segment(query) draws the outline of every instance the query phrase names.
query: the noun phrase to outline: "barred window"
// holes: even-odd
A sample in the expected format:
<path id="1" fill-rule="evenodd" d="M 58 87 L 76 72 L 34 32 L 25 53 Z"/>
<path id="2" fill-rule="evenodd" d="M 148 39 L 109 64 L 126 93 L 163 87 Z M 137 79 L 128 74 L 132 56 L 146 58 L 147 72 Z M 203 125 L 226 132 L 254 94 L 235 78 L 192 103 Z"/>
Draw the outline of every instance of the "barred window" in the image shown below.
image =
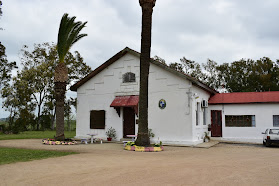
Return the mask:
<path id="1" fill-rule="evenodd" d="M 228 127 L 253 127 L 257 126 L 255 124 L 255 115 L 226 115 L 225 118 L 225 126 Z"/>
<path id="2" fill-rule="evenodd" d="M 136 82 L 136 78 L 134 73 L 128 72 L 124 74 L 123 77 L 123 83 Z"/>
<path id="3" fill-rule="evenodd" d="M 90 129 L 105 129 L 105 111 L 103 110 L 94 110 L 90 111 Z"/>
<path id="4" fill-rule="evenodd" d="M 273 115 L 273 127 L 279 127 L 279 115 Z"/>

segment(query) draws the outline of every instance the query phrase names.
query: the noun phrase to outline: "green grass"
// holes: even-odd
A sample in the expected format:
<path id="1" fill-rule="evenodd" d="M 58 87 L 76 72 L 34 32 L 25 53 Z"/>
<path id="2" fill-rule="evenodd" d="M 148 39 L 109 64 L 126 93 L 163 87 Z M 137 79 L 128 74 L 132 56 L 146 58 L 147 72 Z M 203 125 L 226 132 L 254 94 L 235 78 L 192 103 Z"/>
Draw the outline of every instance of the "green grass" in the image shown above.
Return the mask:
<path id="1" fill-rule="evenodd" d="M 27 131 L 17 134 L 0 134 L 0 140 L 20 139 L 38 139 L 49 138 L 53 138 L 55 136 L 56 132 L 57 131 Z M 68 138 L 73 138 L 76 134 L 76 132 L 74 131 L 65 131 L 65 137 Z"/>
<path id="2" fill-rule="evenodd" d="M 64 156 L 72 154 L 79 154 L 75 152 L 67 152 L 55 151 L 37 150 L 22 149 L 10 148 L 2 148 L 1 146 L 0 151 L 0 165 L 18 162 L 22 162 L 34 160 L 50 158 L 51 157 L 57 157 Z"/>

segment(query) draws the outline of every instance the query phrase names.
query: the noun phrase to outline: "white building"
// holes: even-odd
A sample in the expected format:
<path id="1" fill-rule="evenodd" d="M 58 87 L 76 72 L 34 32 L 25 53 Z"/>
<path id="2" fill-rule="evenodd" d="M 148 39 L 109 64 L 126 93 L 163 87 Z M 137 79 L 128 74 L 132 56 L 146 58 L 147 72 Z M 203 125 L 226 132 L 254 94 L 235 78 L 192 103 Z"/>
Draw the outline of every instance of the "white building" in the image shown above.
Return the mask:
<path id="1" fill-rule="evenodd" d="M 212 131 L 211 135 L 214 137 L 221 137 L 226 140 L 260 142 L 262 137 L 261 133 L 268 127 L 279 126 L 279 92 L 241 93 L 234 93 L 220 94 L 206 85 L 187 75 L 176 71 L 157 61 L 151 60 L 150 64 L 149 83 L 149 111 L 148 115 L 149 127 L 156 136 L 151 141 L 156 142 L 158 139 L 164 143 L 192 145 L 203 142 L 204 133 L 208 131 L 208 125 L 211 124 Z M 138 124 L 137 126 L 140 65 L 140 53 L 127 48 L 125 48 L 100 66 L 80 81 L 71 87 L 71 90 L 77 91 L 77 116 L 76 137 L 80 138 L 85 137 L 90 133 L 94 133 L 101 138 L 106 138 L 105 132 L 112 126 L 117 132 L 117 140 L 138 132 Z"/>
<path id="2" fill-rule="evenodd" d="M 265 128 L 279 127 L 279 94 L 278 90 L 273 92 L 253 92 L 231 93 L 217 94 L 211 97 L 209 101 L 209 109 L 211 113 L 212 123 L 212 129 L 211 136 L 216 137 L 222 137 L 222 139 L 230 141 L 257 142 L 262 142 L 262 133 L 267 129 Z"/>
<path id="3" fill-rule="evenodd" d="M 102 138 L 106 138 L 106 132 L 108 128 L 113 127 L 117 132 L 117 141 L 129 134 L 137 134 L 138 129 L 137 120 L 138 97 L 139 93 L 140 55 L 139 53 L 128 48 L 125 48 L 100 66 L 83 79 L 71 87 L 71 90 L 77 91 L 77 118 L 76 137 L 83 137 L 90 133 L 95 133 Z M 151 60 L 149 78 L 149 127 L 155 135 L 153 142 L 159 140 L 165 143 L 196 144 L 203 141 L 204 132 L 208 131 L 208 124 L 210 124 L 207 102 L 211 95 L 218 93 L 202 83 L 191 77 L 182 73 L 178 72 L 159 62 Z"/>

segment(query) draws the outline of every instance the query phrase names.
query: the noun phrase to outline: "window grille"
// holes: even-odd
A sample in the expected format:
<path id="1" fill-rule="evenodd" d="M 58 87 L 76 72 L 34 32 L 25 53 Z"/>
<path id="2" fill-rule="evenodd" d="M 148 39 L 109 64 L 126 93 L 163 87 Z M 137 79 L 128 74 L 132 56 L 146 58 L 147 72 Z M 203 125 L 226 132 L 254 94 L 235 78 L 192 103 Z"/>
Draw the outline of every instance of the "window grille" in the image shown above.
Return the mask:
<path id="1" fill-rule="evenodd" d="M 124 74 L 123 77 L 123 83 L 136 82 L 136 78 L 134 73 L 128 72 Z"/>
<path id="2" fill-rule="evenodd" d="M 255 115 L 226 115 L 225 118 L 225 126 L 228 127 L 256 127 L 255 119 Z"/>
<path id="3" fill-rule="evenodd" d="M 279 115 L 273 115 L 273 127 L 279 127 Z"/>

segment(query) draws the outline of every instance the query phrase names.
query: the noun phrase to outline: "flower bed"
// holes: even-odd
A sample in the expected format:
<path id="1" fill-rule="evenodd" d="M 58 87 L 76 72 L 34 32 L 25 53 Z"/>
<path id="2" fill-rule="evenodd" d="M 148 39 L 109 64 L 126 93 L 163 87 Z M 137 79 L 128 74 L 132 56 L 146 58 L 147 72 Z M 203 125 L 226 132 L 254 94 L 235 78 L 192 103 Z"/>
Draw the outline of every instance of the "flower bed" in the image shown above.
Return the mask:
<path id="1" fill-rule="evenodd" d="M 42 142 L 43 144 L 48 145 L 74 145 L 78 143 L 75 141 L 69 140 L 61 141 L 57 141 L 53 139 L 43 139 Z"/>
<path id="2" fill-rule="evenodd" d="M 125 148 L 125 150 L 133 151 L 142 152 L 159 152 L 164 150 L 164 147 L 163 146 L 159 147 L 148 147 L 136 146 L 132 146 L 126 145 Z"/>
<path id="3" fill-rule="evenodd" d="M 147 147 L 137 146 L 133 143 L 135 142 L 128 142 L 125 146 L 125 150 L 133 151 L 142 152 L 159 152 L 164 150 L 164 147 L 161 145 L 157 144 L 156 143 L 154 147 Z"/>

